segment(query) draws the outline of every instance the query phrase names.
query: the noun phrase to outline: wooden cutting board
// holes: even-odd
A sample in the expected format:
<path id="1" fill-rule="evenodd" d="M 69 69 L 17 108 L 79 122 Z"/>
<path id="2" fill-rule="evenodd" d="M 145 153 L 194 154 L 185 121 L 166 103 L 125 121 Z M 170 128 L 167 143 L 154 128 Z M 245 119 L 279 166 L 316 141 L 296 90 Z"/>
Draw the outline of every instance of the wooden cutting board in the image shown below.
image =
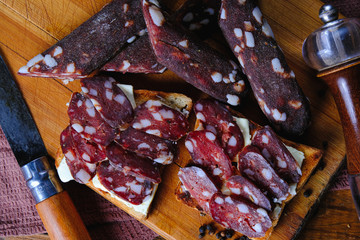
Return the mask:
<path id="1" fill-rule="evenodd" d="M 98 11 L 108 0 L 0 0 L 0 46 L 2 54 L 24 95 L 50 155 L 54 157 L 59 144 L 59 135 L 68 123 L 66 103 L 69 101 L 71 93 L 80 89 L 78 80 L 65 86 L 60 80 L 52 79 L 23 77 L 16 75 L 17 70 L 33 57 L 42 52 L 62 38 Z M 318 168 L 296 197 L 289 203 L 274 232 L 271 239 L 291 239 L 297 234 L 323 194 L 332 178 L 341 165 L 345 154 L 345 146 L 339 118 L 333 98 L 325 85 L 315 77 L 315 72 L 305 65 L 301 53 L 302 42 L 311 32 L 318 28 L 321 24 L 317 17 L 319 8 L 323 4 L 318 0 L 260 0 L 260 7 L 271 26 L 278 42 L 284 52 L 289 64 L 295 72 L 299 83 L 310 100 L 312 105 L 312 124 L 304 136 L 297 140 L 308 145 L 323 149 L 325 154 Z M 174 196 L 174 191 L 178 181 L 177 174 L 179 167 L 186 159 L 178 159 L 177 163 L 167 167 L 155 199 L 152 206 L 149 218 L 141 221 L 167 239 L 197 239 L 199 226 L 212 220 L 207 217 L 203 217 L 196 211 L 178 203 Z M 186 83 L 171 72 L 167 71 L 161 75 L 119 74 L 115 75 L 121 82 L 133 84 L 137 88 L 181 92 L 195 99 L 201 95 L 196 89 Z M 238 110 L 250 118 L 262 124 L 267 123 L 253 99 L 250 96 Z M 179 7 L 184 0 L 163 2 L 172 9 Z M 216 237 L 205 237 L 212 240 Z"/>

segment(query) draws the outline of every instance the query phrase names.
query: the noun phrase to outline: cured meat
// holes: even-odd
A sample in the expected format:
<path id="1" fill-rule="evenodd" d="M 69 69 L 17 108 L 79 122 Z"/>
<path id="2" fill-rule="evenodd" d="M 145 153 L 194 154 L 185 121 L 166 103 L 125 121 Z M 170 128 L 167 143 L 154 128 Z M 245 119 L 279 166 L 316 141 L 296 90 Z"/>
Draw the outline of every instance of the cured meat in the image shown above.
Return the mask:
<path id="1" fill-rule="evenodd" d="M 160 63 L 197 88 L 219 100 L 234 105 L 238 105 L 241 97 L 245 95 L 246 84 L 245 83 L 246 78 L 235 64 L 205 44 L 200 42 L 192 36 L 173 25 L 166 20 L 162 12 L 158 6 L 154 5 L 154 1 L 149 2 L 148 0 L 142 1 L 144 15 L 153 49 Z"/>
<path id="2" fill-rule="evenodd" d="M 100 114 L 103 119 L 113 128 L 117 128 L 123 125 L 132 121 L 133 117 L 133 109 L 131 104 L 129 100 L 121 89 L 116 85 L 116 81 L 111 77 L 103 76 L 94 76 L 96 77 L 86 78 L 80 81 L 82 90 L 85 94 L 91 101 L 96 109 Z"/>
<path id="3" fill-rule="evenodd" d="M 229 157 L 225 154 L 216 137 L 211 131 L 205 130 L 200 131 L 194 131 L 188 134 L 187 139 L 186 137 L 185 145 L 189 152 L 192 158 L 195 163 L 206 168 L 210 171 L 212 175 L 226 180 L 233 174 L 232 166 Z"/>
<path id="4" fill-rule="evenodd" d="M 149 159 L 143 158 L 139 156 L 135 153 L 124 150 L 120 145 L 115 142 L 106 147 L 106 155 L 109 160 L 111 165 L 112 165 L 118 169 L 121 169 L 124 173 L 132 175 L 136 177 L 139 177 L 151 182 L 156 183 L 160 183 L 161 179 L 160 172 L 158 166 L 154 162 Z"/>
<path id="5" fill-rule="evenodd" d="M 188 129 L 188 125 L 187 118 L 180 112 L 161 103 L 161 101 L 155 100 L 149 100 L 144 103 L 138 106 L 135 110 L 135 118 L 132 123 L 132 127 L 134 128 L 159 137 L 170 140 L 175 141 L 179 139 L 186 134 Z"/>
<path id="6" fill-rule="evenodd" d="M 218 138 L 227 155 L 232 159 L 239 153 L 244 146 L 244 141 L 242 133 L 239 127 L 234 120 L 232 115 L 228 109 L 222 105 L 218 101 L 212 100 L 202 99 L 197 102 L 194 106 L 194 110 L 197 118 L 200 122 L 200 126 L 214 133 Z"/>
<path id="7" fill-rule="evenodd" d="M 273 197 L 274 202 L 280 203 L 288 197 L 289 193 L 289 185 L 282 179 L 277 175 L 275 171 L 262 155 L 261 155 L 259 150 L 255 147 L 250 145 L 244 148 L 239 157 L 239 161 L 238 166 L 240 172 L 244 175 L 250 179 L 258 186 L 262 188 L 269 193 L 269 195 Z"/>
<path id="8" fill-rule="evenodd" d="M 124 0 L 114 0 L 89 19 L 60 41 L 42 53 L 36 56 L 20 69 L 18 73 L 22 75 L 30 76 L 63 78 L 68 79 L 83 78 L 104 64 L 111 58 L 116 55 L 127 42 L 127 40 L 135 36 L 141 30 L 145 28 L 143 17 L 141 10 L 140 1 Z"/>
<path id="9" fill-rule="evenodd" d="M 229 178 L 227 182 L 226 181 L 226 186 L 230 191 L 233 195 L 237 195 L 250 201 L 256 205 L 265 209 L 268 211 L 271 211 L 271 205 L 269 199 L 250 181 L 244 177 L 240 176 L 241 175 L 237 175 Z"/>
<path id="10" fill-rule="evenodd" d="M 296 161 L 292 155 L 272 129 L 268 125 L 262 128 L 255 131 L 252 141 L 252 145 L 257 146 L 261 150 L 262 154 L 272 165 L 279 176 L 285 180 L 289 183 L 298 183 L 302 174 L 301 170 Z"/>
<path id="11" fill-rule="evenodd" d="M 121 132 L 119 142 L 121 146 L 125 149 L 130 151 L 135 152 L 141 156 L 149 158 L 158 163 L 166 165 L 172 163 L 175 153 L 175 149 L 171 141 L 137 130 L 131 127 L 130 127 L 123 132 Z"/>
<path id="12" fill-rule="evenodd" d="M 81 160 L 75 149 L 74 143 L 72 139 L 70 131 L 72 127 L 68 126 L 60 135 L 60 142 L 63 154 L 64 154 L 66 162 L 69 168 L 70 172 L 74 179 L 76 181 L 80 183 L 85 184 L 95 176 L 96 172 L 96 164 L 87 163 Z"/>
<path id="13" fill-rule="evenodd" d="M 212 181 L 202 169 L 193 165 L 192 167 L 181 168 L 178 173 L 179 178 L 185 188 L 198 203 L 204 212 L 210 212 L 209 206 L 209 202 L 211 198 L 215 193 L 219 191 L 218 189 Z"/>
<path id="14" fill-rule="evenodd" d="M 238 59 L 244 71 L 248 78 L 255 96 L 262 110 L 274 127 L 278 130 L 291 135 L 299 135 L 303 133 L 310 123 L 310 109 L 309 104 L 295 78 L 295 75 L 286 62 L 284 55 L 282 51 L 275 41 L 273 33 L 268 23 L 263 17 L 259 8 L 256 4 L 256 0 L 248 0 L 244 1 L 232 0 L 222 0 L 219 23 L 223 33 L 233 52 Z"/>
<path id="15" fill-rule="evenodd" d="M 173 16 L 170 16 L 177 25 L 182 26 L 187 30 L 194 32 L 201 38 L 204 39 L 210 36 L 214 32 L 218 32 L 216 28 L 218 28 L 218 13 L 220 8 L 221 2 L 217 0 L 188 0 L 177 10 Z"/>
<path id="16" fill-rule="evenodd" d="M 104 65 L 100 70 L 107 71 L 111 71 L 120 72 L 127 73 L 125 72 L 134 73 L 163 73 L 166 69 L 165 67 L 158 63 L 157 59 L 153 51 L 148 35 L 144 30 L 144 34 L 137 40 L 134 39 L 134 42 L 132 42 L 113 59 Z"/>
<path id="17" fill-rule="evenodd" d="M 146 201 L 151 198 L 151 195 L 154 188 L 154 185 L 149 181 L 127 174 L 112 166 L 108 161 L 103 161 L 97 168 L 97 175 L 101 184 L 107 189 L 115 194 L 121 198 L 135 205 L 138 205 Z"/>
<path id="18" fill-rule="evenodd" d="M 69 104 L 68 113 L 70 120 L 71 127 L 76 131 L 81 134 L 82 137 L 94 142 L 105 146 L 112 142 L 118 130 L 111 128 L 101 117 L 99 113 L 98 113 L 90 99 L 84 96 L 77 92 L 74 92 L 72 96 Z"/>
<path id="19" fill-rule="evenodd" d="M 105 147 L 99 144 L 87 141 L 87 140 L 81 137 L 81 134 L 76 131 L 71 127 L 69 127 L 70 134 L 72 138 L 74 148 L 77 154 L 82 161 L 90 163 L 96 163 L 102 161 L 106 159 Z"/>
<path id="20" fill-rule="evenodd" d="M 210 207 L 211 215 L 215 221 L 221 224 L 227 228 L 230 228 L 243 234 L 249 237 L 255 238 L 264 236 L 266 232 L 272 225 L 272 223 L 267 213 L 263 208 L 257 207 L 252 204 L 239 199 L 232 198 L 231 196 L 227 196 L 220 193 L 215 193 L 210 202 Z"/>

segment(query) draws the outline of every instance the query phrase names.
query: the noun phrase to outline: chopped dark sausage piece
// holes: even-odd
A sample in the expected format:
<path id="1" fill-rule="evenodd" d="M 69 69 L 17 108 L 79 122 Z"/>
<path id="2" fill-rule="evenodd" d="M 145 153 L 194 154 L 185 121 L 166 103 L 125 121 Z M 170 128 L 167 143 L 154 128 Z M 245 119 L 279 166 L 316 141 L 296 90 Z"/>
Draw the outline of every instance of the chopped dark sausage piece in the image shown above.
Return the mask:
<path id="1" fill-rule="evenodd" d="M 194 131 L 188 134 L 187 139 L 186 137 L 185 145 L 189 152 L 195 164 L 205 167 L 213 176 L 218 177 L 225 180 L 229 178 L 233 173 L 231 162 L 228 156 L 224 152 L 220 144 L 216 138 L 215 134 L 210 131 L 206 130 L 200 131 Z"/>
<path id="2" fill-rule="evenodd" d="M 244 146 L 244 141 L 242 133 L 239 127 L 234 120 L 232 115 L 228 109 L 217 101 L 213 100 L 202 99 L 197 102 L 194 106 L 194 110 L 196 114 L 197 120 L 199 120 L 200 124 L 203 128 L 212 132 L 217 136 L 226 154 L 232 159 L 239 153 Z"/>
<path id="3" fill-rule="evenodd" d="M 217 0 L 187 0 L 171 17 L 172 21 L 173 21 L 178 25 L 184 27 L 186 30 L 194 32 L 202 39 L 207 39 L 205 38 L 210 37 L 212 32 L 218 32 L 218 13 L 220 8 L 221 2 Z"/>
<path id="4" fill-rule="evenodd" d="M 85 77 L 96 69 L 100 67 L 119 52 L 124 45 L 127 44 L 127 40 L 137 35 L 139 31 L 145 28 L 140 1 L 124 0 L 115 0 L 105 6 L 96 14 L 89 19 L 60 41 L 42 53 L 36 56 L 27 63 L 27 65 L 21 68 L 18 73 L 22 75 L 42 77 L 52 77 L 70 79 L 82 78 Z"/>
<path id="5" fill-rule="evenodd" d="M 233 195 L 237 195 L 246 199 L 250 201 L 256 205 L 265 209 L 268 211 L 271 211 L 271 205 L 269 199 L 263 194 L 259 188 L 254 185 L 251 181 L 242 176 L 238 175 L 229 178 L 227 182 L 226 181 L 226 186 L 230 191 Z"/>
<path id="6" fill-rule="evenodd" d="M 263 237 L 268 229 L 273 225 L 269 217 L 267 212 L 262 208 L 258 207 L 254 205 L 249 202 L 239 199 L 232 198 L 231 196 L 227 196 L 220 193 L 215 193 L 210 201 L 210 209 L 211 215 L 215 221 L 227 228 L 230 228 L 243 234 L 249 237 Z"/>
<path id="7" fill-rule="evenodd" d="M 133 128 L 143 131 L 149 134 L 155 135 L 159 137 L 173 141 L 176 141 L 186 134 L 188 130 L 188 122 L 186 117 L 180 112 L 161 103 L 161 101 L 155 100 L 149 100 L 138 106 L 135 110 L 135 118 L 131 124 Z"/>
<path id="8" fill-rule="evenodd" d="M 85 184 L 95 176 L 96 172 L 96 164 L 87 163 L 81 160 L 80 157 L 75 149 L 74 143 L 72 139 L 70 131 L 71 127 L 69 126 L 61 133 L 60 138 L 60 142 L 63 154 L 64 154 L 66 163 L 68 166 L 71 174 L 75 181 L 79 182 L 80 183 Z"/>
<path id="9" fill-rule="evenodd" d="M 239 157 L 239 161 L 238 166 L 240 172 L 244 175 L 250 179 L 259 187 L 268 192 L 271 197 L 273 197 L 273 201 L 279 203 L 286 199 L 289 194 L 289 185 L 282 179 L 277 175 L 275 171 L 267 161 L 261 154 L 259 150 L 255 147 L 250 145 L 244 148 Z"/>
<path id="10" fill-rule="evenodd" d="M 230 46 L 233 52 L 238 59 L 244 71 L 248 78 L 255 96 L 262 110 L 275 128 L 276 129 L 290 135 L 301 135 L 309 125 L 310 121 L 310 110 L 309 103 L 302 91 L 295 78 L 295 75 L 286 62 L 283 52 L 277 44 L 270 26 L 263 16 L 255 0 L 237 1 L 239 0 L 222 0 L 219 22 L 220 27 Z"/>
<path id="11" fill-rule="evenodd" d="M 101 184 L 107 189 L 115 194 L 121 198 L 131 203 L 131 204 L 138 205 L 146 201 L 151 198 L 151 195 L 154 189 L 154 186 L 151 182 L 144 179 L 127 174 L 112 166 L 108 161 L 103 161 L 97 168 L 97 175 Z"/>
<path id="12" fill-rule="evenodd" d="M 171 141 L 137 130 L 131 127 L 130 127 L 120 134 L 120 138 L 118 141 L 121 146 L 125 149 L 130 151 L 135 152 L 141 156 L 149 158 L 158 163 L 166 165 L 172 163 L 175 155 L 175 148 Z"/>
<path id="13" fill-rule="evenodd" d="M 298 183 L 302 174 L 301 170 L 296 161 L 292 155 L 281 140 L 276 134 L 268 125 L 262 128 L 255 131 L 252 141 L 252 145 L 256 146 L 260 149 L 262 154 L 272 165 L 279 176 L 285 180 L 289 183 Z"/>
<path id="14" fill-rule="evenodd" d="M 115 57 L 101 68 L 101 70 L 106 71 L 113 71 L 117 72 L 130 73 L 162 73 L 167 69 L 158 62 L 153 50 L 147 33 L 144 34 L 137 40 L 131 43 Z"/>
<path id="15" fill-rule="evenodd" d="M 81 160 L 90 163 L 95 163 L 100 162 L 106 159 L 105 147 L 99 144 L 92 142 L 89 141 L 82 137 L 81 134 L 76 131 L 71 127 L 69 129 L 71 137 L 72 137 L 74 148 Z"/>
<path id="16" fill-rule="evenodd" d="M 203 211 L 209 213 L 209 202 L 213 194 L 219 191 L 218 189 L 206 173 L 206 172 L 199 167 L 193 166 L 189 167 L 181 168 L 178 173 L 179 178 L 181 182 L 185 188 L 198 203 L 201 207 Z"/>
<path id="17" fill-rule="evenodd" d="M 116 81 L 112 77 L 102 76 L 94 76 L 96 77 L 86 78 L 80 81 L 82 90 L 85 94 L 92 102 L 95 108 L 100 114 L 103 119 L 113 128 L 118 128 L 123 125 L 132 121 L 133 117 L 133 109 L 131 104 L 129 100 L 121 89 L 121 88 L 117 86 Z"/>
<path id="18" fill-rule="evenodd" d="M 154 4 L 154 0 L 150 2 L 146 0 L 142 2 L 144 15 L 153 49 L 160 63 L 197 88 L 219 100 L 235 106 L 240 103 L 240 98 L 245 95 L 246 83 L 246 78 L 234 63 L 217 52 L 213 49 L 183 31 L 166 20 L 163 13 L 158 6 Z"/>
<path id="19" fill-rule="evenodd" d="M 161 178 L 159 168 L 156 163 L 149 159 L 145 158 L 139 156 L 135 153 L 124 150 L 118 143 L 114 142 L 106 147 L 106 155 L 113 166 L 117 168 L 122 170 L 124 173 L 128 174 L 145 179 L 154 183 L 161 183 Z"/>
<path id="20" fill-rule="evenodd" d="M 112 128 L 102 118 L 95 108 L 93 104 L 90 99 L 75 91 L 72 96 L 69 104 L 68 113 L 70 119 L 70 123 L 72 128 L 79 133 L 86 139 L 105 146 L 112 142 L 117 134 L 117 130 Z"/>

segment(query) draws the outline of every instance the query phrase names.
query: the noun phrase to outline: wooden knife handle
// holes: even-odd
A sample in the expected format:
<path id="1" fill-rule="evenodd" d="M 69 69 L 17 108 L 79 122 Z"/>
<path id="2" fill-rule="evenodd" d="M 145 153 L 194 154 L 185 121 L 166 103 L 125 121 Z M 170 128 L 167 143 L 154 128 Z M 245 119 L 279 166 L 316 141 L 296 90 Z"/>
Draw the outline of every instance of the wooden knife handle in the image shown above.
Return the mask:
<path id="1" fill-rule="evenodd" d="M 89 234 L 73 203 L 66 191 L 62 191 L 41 202 L 36 205 L 37 210 L 40 216 L 51 239 L 58 240 L 62 239 L 71 240 L 80 240 L 78 239 L 84 240 L 91 239 Z"/>
<path id="2" fill-rule="evenodd" d="M 347 156 L 347 166 L 349 174 L 360 174 L 360 60 L 355 61 L 323 72 L 320 72 L 318 76 L 325 80 L 325 82 L 329 85 L 335 100 L 338 109 L 342 124 L 345 139 Z"/>

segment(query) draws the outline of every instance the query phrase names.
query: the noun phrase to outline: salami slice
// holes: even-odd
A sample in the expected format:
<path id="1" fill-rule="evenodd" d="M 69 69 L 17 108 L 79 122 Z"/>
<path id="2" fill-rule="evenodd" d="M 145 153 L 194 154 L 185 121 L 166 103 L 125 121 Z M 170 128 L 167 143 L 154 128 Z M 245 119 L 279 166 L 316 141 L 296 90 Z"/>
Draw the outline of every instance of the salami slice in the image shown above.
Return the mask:
<path id="1" fill-rule="evenodd" d="M 227 196 L 220 193 L 215 193 L 210 202 L 210 208 L 211 214 L 214 220 L 227 228 L 230 228 L 252 238 L 263 237 L 268 229 L 273 225 L 266 211 L 262 208 L 261 208 L 239 199 L 235 199 L 230 196 Z"/>
<path id="2" fill-rule="evenodd" d="M 195 105 L 194 109 L 196 116 L 203 128 L 213 132 L 218 138 L 227 155 L 232 159 L 239 153 L 244 146 L 244 141 L 242 133 L 239 127 L 234 120 L 232 115 L 228 109 L 222 105 L 218 101 L 207 99 L 203 99 L 198 101 Z"/>
<path id="3" fill-rule="evenodd" d="M 136 153 L 143 157 L 147 157 L 158 163 L 166 165 L 172 163 L 175 153 L 175 149 L 171 141 L 137 130 L 131 127 L 130 127 L 123 132 L 121 132 L 119 142 L 121 146 L 125 149 Z"/>
<path id="4" fill-rule="evenodd" d="M 187 0 L 175 13 L 171 18 L 177 25 L 182 26 L 189 31 L 195 32 L 197 36 L 203 39 L 210 37 L 212 32 L 218 32 L 218 13 L 220 8 L 221 2 L 216 0 Z"/>
<path id="5" fill-rule="evenodd" d="M 219 100 L 237 106 L 240 102 L 240 97 L 244 96 L 246 87 L 245 82 L 246 78 L 235 64 L 205 44 L 201 42 L 167 21 L 159 7 L 154 4 L 155 0 L 150 2 L 146 0 L 142 2 L 144 15 L 153 49 L 160 63 L 197 88 Z"/>
<path id="6" fill-rule="evenodd" d="M 239 175 L 234 176 L 230 177 L 226 183 L 226 187 L 230 189 L 230 190 L 233 195 L 237 195 L 246 199 L 250 201 L 256 205 L 267 210 L 267 211 L 271 211 L 271 205 L 269 199 L 261 192 L 259 188 L 254 185 L 251 181 Z"/>
<path id="7" fill-rule="evenodd" d="M 250 179 L 258 186 L 262 188 L 269 193 L 269 195 L 273 197 L 274 202 L 280 203 L 288 197 L 289 193 L 289 185 L 282 179 L 277 175 L 275 171 L 262 155 L 261 155 L 259 150 L 255 147 L 250 145 L 244 148 L 239 157 L 239 161 L 238 166 L 241 173 Z"/>
<path id="8" fill-rule="evenodd" d="M 191 195 L 198 203 L 204 212 L 209 213 L 209 202 L 211 198 L 215 193 L 219 191 L 218 189 L 209 177 L 201 168 L 195 166 L 189 167 L 181 168 L 178 173 L 179 178 L 181 182 L 186 189 Z"/>
<path id="9" fill-rule="evenodd" d="M 143 30 L 145 34 L 143 35 L 133 42 L 123 50 L 113 59 L 104 65 L 100 70 L 107 71 L 113 71 L 117 72 L 130 73 L 162 73 L 167 69 L 158 62 L 153 50 L 147 33 Z"/>
<path id="10" fill-rule="evenodd" d="M 138 106 L 135 110 L 135 118 L 132 123 L 132 127 L 134 128 L 159 137 L 173 141 L 175 141 L 179 139 L 187 133 L 188 127 L 188 122 L 186 117 L 180 112 L 161 103 L 161 101 L 155 100 L 149 100 Z"/>
<path id="11" fill-rule="evenodd" d="M 96 163 L 102 161 L 106 159 L 105 147 L 99 144 L 92 142 L 90 142 L 82 137 L 81 134 L 76 131 L 75 131 L 71 126 L 69 130 L 71 135 L 74 147 L 75 150 L 78 155 L 82 161 L 90 163 Z"/>
<path id="12" fill-rule="evenodd" d="M 70 170 L 71 175 L 73 176 L 74 180 L 80 183 L 85 184 L 95 176 L 96 172 L 96 164 L 87 163 L 81 160 L 75 149 L 73 139 L 72 141 L 71 132 L 70 134 L 71 127 L 69 126 L 61 133 L 60 138 L 60 142 L 63 154 L 64 154 L 66 162 Z"/>
<path id="13" fill-rule="evenodd" d="M 149 159 L 143 158 L 132 152 L 127 151 L 123 149 L 120 145 L 115 142 L 106 147 L 106 155 L 112 165 L 118 169 L 121 169 L 124 173 L 132 175 L 136 177 L 139 177 L 151 182 L 156 183 L 160 183 L 161 179 L 160 172 L 158 166 L 154 162 Z"/>
<path id="14" fill-rule="evenodd" d="M 102 118 L 95 108 L 93 104 L 90 99 L 75 91 L 72 96 L 69 104 L 68 113 L 70 119 L 70 123 L 73 129 L 79 133 L 80 133 L 82 137 L 94 142 L 105 146 L 112 142 L 115 137 L 117 130 L 112 128 Z"/>
<path id="15" fill-rule="evenodd" d="M 149 181 L 127 174 L 112 166 L 108 161 L 103 161 L 97 168 L 97 175 L 101 184 L 107 189 L 115 194 L 121 198 L 135 205 L 138 205 L 144 202 L 151 197 L 152 192 L 155 186 Z"/>
<path id="16" fill-rule="evenodd" d="M 275 133 L 268 125 L 262 128 L 255 131 L 252 141 L 252 145 L 256 146 L 261 150 L 262 154 L 273 166 L 278 175 L 289 183 L 298 183 L 302 174 L 301 170 L 296 161 L 292 155 L 280 139 Z"/>
<path id="17" fill-rule="evenodd" d="M 258 102 L 262 110 L 275 128 L 288 134 L 295 135 L 299 135 L 303 133 L 310 123 L 310 110 L 309 103 L 304 95 L 295 78 L 295 75 L 286 62 L 284 55 L 282 51 L 275 41 L 273 33 L 268 23 L 263 17 L 259 8 L 256 4 L 256 0 L 248 0 L 244 1 L 232 0 L 222 0 L 219 22 L 220 27 L 232 50 L 242 66 L 244 72 L 248 77 L 251 87 Z"/>
<path id="18" fill-rule="evenodd" d="M 127 40 L 135 36 L 140 30 L 145 28 L 145 24 L 143 18 L 140 5 L 140 1 L 124 0 L 114 0 L 89 19 L 60 41 L 42 53 L 36 56 L 20 69 L 18 73 L 22 75 L 42 77 L 52 77 L 69 79 L 82 78 L 86 76 L 104 64 L 117 53 L 118 53 L 125 44 L 127 44 Z"/>
<path id="19" fill-rule="evenodd" d="M 189 152 L 192 158 L 195 163 L 206 168 L 215 176 L 225 180 L 229 178 L 233 173 L 231 162 L 228 156 L 225 154 L 216 137 L 211 131 L 205 130 L 200 131 L 194 131 L 188 134 L 187 139 L 186 137 L 185 145 Z"/>
<path id="20" fill-rule="evenodd" d="M 104 120 L 113 128 L 117 128 L 123 125 L 132 121 L 133 117 L 133 109 L 131 104 L 129 100 L 121 89 L 117 86 L 116 82 L 112 77 L 104 76 L 94 76 L 96 77 L 86 78 L 80 81 L 82 90 L 85 94 L 92 102 L 94 106 Z"/>

